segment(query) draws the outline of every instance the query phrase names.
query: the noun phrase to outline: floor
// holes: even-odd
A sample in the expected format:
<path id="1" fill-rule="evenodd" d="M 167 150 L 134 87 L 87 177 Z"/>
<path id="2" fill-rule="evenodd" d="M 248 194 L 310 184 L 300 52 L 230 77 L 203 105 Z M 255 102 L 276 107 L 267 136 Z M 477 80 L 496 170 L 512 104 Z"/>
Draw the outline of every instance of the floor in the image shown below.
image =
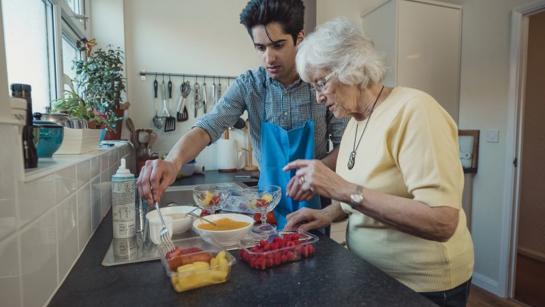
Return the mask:
<path id="1" fill-rule="evenodd" d="M 524 307 L 529 305 L 527 305 L 514 300 L 510 299 L 501 298 L 482 289 L 476 286 L 472 286 L 470 291 L 470 295 L 469 300 L 467 306 L 470 307 Z"/>
<path id="2" fill-rule="evenodd" d="M 476 286 L 472 286 L 469 299 L 467 306 L 470 307 L 524 307 L 529 305 L 527 305 L 511 299 L 507 299 L 501 298 L 482 289 Z M 343 221 L 345 222 L 333 223 L 331 227 L 331 238 L 341 244 L 345 244 L 345 236 L 347 221 Z M 544 274 L 539 276 L 545 276 L 545 272 Z"/>
<path id="3" fill-rule="evenodd" d="M 533 306 L 545 306 L 545 263 L 518 253 L 517 256 L 517 260 L 515 288 L 515 298 Z"/>

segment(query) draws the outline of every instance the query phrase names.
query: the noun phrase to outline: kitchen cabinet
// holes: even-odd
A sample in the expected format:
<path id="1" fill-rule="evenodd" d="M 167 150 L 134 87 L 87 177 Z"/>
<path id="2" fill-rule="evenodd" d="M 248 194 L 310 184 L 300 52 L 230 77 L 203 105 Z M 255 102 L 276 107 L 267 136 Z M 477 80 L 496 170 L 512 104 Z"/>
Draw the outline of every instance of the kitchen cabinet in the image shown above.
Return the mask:
<path id="1" fill-rule="evenodd" d="M 420 0 L 388 0 L 373 8 L 361 13 L 364 30 L 369 37 L 373 40 L 378 51 L 385 53 L 388 70 L 385 80 L 386 86 L 406 86 L 422 90 L 430 94 L 446 109 L 456 122 L 458 122 L 460 81 L 461 39 L 462 10 L 460 6 L 434 1 Z"/>

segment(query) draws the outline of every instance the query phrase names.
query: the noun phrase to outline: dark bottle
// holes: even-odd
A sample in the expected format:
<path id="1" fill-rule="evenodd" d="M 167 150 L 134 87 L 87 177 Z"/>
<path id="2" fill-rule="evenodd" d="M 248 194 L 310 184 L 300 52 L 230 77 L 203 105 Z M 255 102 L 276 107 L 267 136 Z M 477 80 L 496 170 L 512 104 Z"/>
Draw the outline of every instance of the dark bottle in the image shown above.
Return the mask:
<path id="1" fill-rule="evenodd" d="M 38 157 L 37 152 L 34 141 L 34 133 L 32 110 L 31 90 L 31 86 L 27 84 L 12 84 L 11 86 L 12 96 L 25 99 L 27 103 L 26 110 L 26 122 L 22 132 L 22 140 L 24 160 L 24 165 L 25 169 L 36 168 L 38 164 Z"/>

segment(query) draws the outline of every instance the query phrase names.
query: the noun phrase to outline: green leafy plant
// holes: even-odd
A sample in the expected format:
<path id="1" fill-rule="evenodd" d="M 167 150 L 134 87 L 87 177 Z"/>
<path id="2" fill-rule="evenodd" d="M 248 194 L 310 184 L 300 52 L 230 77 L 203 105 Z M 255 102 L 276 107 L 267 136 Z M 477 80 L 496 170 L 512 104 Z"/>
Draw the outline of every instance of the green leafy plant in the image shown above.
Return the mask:
<path id="1" fill-rule="evenodd" d="M 64 97 L 53 102 L 52 107 L 52 112 L 59 112 L 64 113 L 77 118 L 83 119 L 90 123 L 93 122 L 99 126 L 105 126 L 106 124 L 102 118 L 96 115 L 92 108 L 88 104 L 79 94 L 75 88 L 72 80 L 70 80 L 69 89 L 65 90 Z"/>
<path id="2" fill-rule="evenodd" d="M 87 58 L 74 61 L 76 76 L 75 80 L 78 87 L 81 91 L 84 103 L 91 110 L 95 117 L 100 118 L 106 128 L 111 129 L 115 128 L 120 119 L 118 115 L 122 95 L 125 91 L 125 87 L 126 81 L 123 75 L 123 66 L 124 56 L 122 50 L 109 48 L 105 50 L 100 48 L 92 51 Z"/>

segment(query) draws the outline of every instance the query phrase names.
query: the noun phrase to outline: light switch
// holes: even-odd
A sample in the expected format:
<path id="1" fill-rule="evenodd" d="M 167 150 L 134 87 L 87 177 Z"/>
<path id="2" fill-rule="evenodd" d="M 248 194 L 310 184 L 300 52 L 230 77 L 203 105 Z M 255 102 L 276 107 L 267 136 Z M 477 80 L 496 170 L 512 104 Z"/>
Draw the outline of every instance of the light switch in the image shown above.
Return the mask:
<path id="1" fill-rule="evenodd" d="M 486 132 L 486 138 L 485 138 L 488 143 L 498 143 L 499 141 L 499 130 L 497 129 L 487 129 Z"/>

